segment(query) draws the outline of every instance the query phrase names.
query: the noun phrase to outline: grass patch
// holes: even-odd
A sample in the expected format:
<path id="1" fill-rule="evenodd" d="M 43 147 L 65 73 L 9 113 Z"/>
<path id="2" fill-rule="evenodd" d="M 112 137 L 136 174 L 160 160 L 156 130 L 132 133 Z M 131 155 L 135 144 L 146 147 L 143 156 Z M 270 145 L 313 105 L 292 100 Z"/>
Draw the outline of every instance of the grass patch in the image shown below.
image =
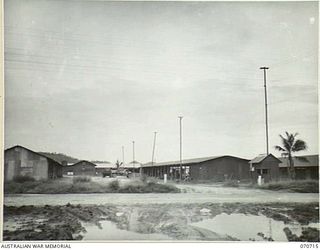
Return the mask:
<path id="1" fill-rule="evenodd" d="M 82 183 L 91 182 L 91 177 L 87 176 L 76 176 L 74 177 L 73 178 L 73 182 L 74 184 L 78 183 Z"/>
<path id="2" fill-rule="evenodd" d="M 170 184 L 161 184 L 154 181 L 150 181 L 146 180 L 142 181 L 140 180 L 132 181 L 124 185 L 120 185 L 120 183 L 118 180 L 114 180 L 108 183 L 98 183 L 91 180 L 91 178 L 85 178 L 74 177 L 69 179 L 60 179 L 44 181 L 31 181 L 20 183 L 13 181 L 5 183 L 5 193 L 8 194 L 34 193 L 41 194 L 56 194 L 79 193 L 177 193 L 181 190 Z"/>
<path id="3" fill-rule="evenodd" d="M 120 187 L 120 184 L 118 180 L 114 180 L 110 182 L 108 186 L 110 190 L 110 191 L 115 192 L 113 191 L 118 191 Z"/>
<path id="4" fill-rule="evenodd" d="M 319 193 L 319 182 L 316 180 L 298 180 L 294 181 L 286 181 L 272 182 L 261 185 L 262 186 L 255 185 L 256 188 L 272 190 L 276 191 L 281 190 L 285 190 L 293 192 L 304 193 Z"/>
<path id="5" fill-rule="evenodd" d="M 21 176 L 16 176 L 13 178 L 14 182 L 20 183 L 29 182 L 35 181 L 35 179 L 33 177 L 29 176 L 23 176 L 19 175 Z"/>
<path id="6" fill-rule="evenodd" d="M 119 190 L 120 193 L 179 193 L 181 189 L 176 188 L 174 185 L 168 184 L 161 184 L 152 180 L 150 181 L 139 181 L 133 182 L 122 187 Z"/>
<path id="7" fill-rule="evenodd" d="M 6 182 L 4 185 L 4 193 L 11 193 L 15 194 L 26 193 L 29 191 L 27 190 L 31 190 L 35 188 L 43 182 L 39 181 L 28 181 L 21 183 L 22 182 L 9 181 L 11 182 Z"/>
<path id="8" fill-rule="evenodd" d="M 221 185 L 224 187 L 239 187 L 239 185 L 238 181 L 234 180 L 229 180 L 225 182 Z"/>
<path id="9" fill-rule="evenodd" d="M 140 178 L 141 182 L 146 183 L 148 179 L 147 175 L 143 174 L 140 176 Z"/>

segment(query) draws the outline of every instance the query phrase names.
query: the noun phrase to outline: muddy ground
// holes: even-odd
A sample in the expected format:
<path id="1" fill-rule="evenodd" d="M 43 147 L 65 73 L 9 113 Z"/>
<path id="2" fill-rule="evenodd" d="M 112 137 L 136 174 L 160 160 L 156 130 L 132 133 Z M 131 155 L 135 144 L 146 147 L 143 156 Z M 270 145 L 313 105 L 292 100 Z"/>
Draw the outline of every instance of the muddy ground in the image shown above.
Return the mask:
<path id="1" fill-rule="evenodd" d="M 130 231 L 143 234 L 160 234 L 168 236 L 174 240 L 183 240 L 228 241 L 238 240 L 237 238 L 227 235 L 221 235 L 206 229 L 200 228 L 192 225 L 192 223 L 213 218 L 221 213 L 230 214 L 263 215 L 276 221 L 281 221 L 285 223 L 297 222 L 305 226 L 302 231 L 301 235 L 297 235 L 291 232 L 290 228 L 285 228 L 284 231 L 289 241 L 306 241 L 319 242 L 319 229 L 308 227 L 309 223 L 319 223 L 319 210 L 318 203 L 309 203 L 305 204 L 297 203 L 278 203 L 260 204 L 226 203 L 222 204 L 210 203 L 203 204 L 151 204 L 145 205 L 141 204 L 127 206 L 123 205 L 73 205 L 69 204 L 62 206 L 4 206 L 4 225 L 3 238 L 5 241 L 16 240 L 82 240 L 86 232 L 85 224 L 91 223 L 99 226 L 104 221 L 110 221 L 119 229 Z M 274 239 L 265 237 L 265 240 L 271 241 Z"/>

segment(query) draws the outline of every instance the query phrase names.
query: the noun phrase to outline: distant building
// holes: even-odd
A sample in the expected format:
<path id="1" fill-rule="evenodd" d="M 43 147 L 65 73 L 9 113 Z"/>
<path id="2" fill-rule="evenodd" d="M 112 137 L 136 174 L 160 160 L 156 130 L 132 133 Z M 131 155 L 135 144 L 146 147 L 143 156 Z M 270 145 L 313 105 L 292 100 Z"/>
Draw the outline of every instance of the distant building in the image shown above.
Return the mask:
<path id="1" fill-rule="evenodd" d="M 82 160 L 72 165 L 66 166 L 63 169 L 63 174 L 67 175 L 78 176 L 95 176 L 96 174 L 96 168 L 95 170 L 96 164 L 93 163 L 85 160 Z"/>
<path id="2" fill-rule="evenodd" d="M 281 162 L 280 160 L 271 154 L 267 155 L 265 154 L 261 154 L 253 159 L 249 162 L 250 166 L 251 177 L 254 182 L 258 179 L 258 176 L 261 176 L 264 181 L 264 182 L 275 181 L 279 180 L 280 173 L 279 170 L 279 165 Z"/>
<path id="3" fill-rule="evenodd" d="M 122 168 L 126 169 L 131 172 L 134 173 L 139 173 L 140 171 L 140 169 L 142 165 L 140 162 L 135 161 L 135 162 L 126 163 L 121 166 Z"/>
<path id="4" fill-rule="evenodd" d="M 32 177 L 36 180 L 44 180 L 57 178 L 62 176 L 62 165 L 58 162 L 46 156 L 31 150 L 22 146 L 17 145 L 17 146 L 12 147 L 5 150 L 4 161 L 4 181 L 10 181 L 19 176 L 28 176 Z"/>
<path id="5" fill-rule="evenodd" d="M 95 167 L 96 175 L 101 175 L 102 177 L 103 173 L 111 171 L 112 169 L 116 169 L 116 168 L 115 164 L 109 163 L 95 163 L 96 165 Z"/>
<path id="6" fill-rule="evenodd" d="M 296 179 L 319 179 L 319 155 L 307 155 L 305 156 L 293 157 L 294 169 L 295 169 Z M 279 158 L 281 162 L 279 166 L 280 170 L 280 174 L 281 178 L 289 178 L 288 174 L 289 162 L 287 157 L 282 157 L 280 158 Z"/>
<path id="7" fill-rule="evenodd" d="M 214 181 L 235 180 L 241 180 L 250 179 L 249 168 L 248 160 L 232 156 L 224 155 L 226 156 L 220 156 L 199 158 L 184 160 L 182 162 L 181 179 L 185 179 L 187 177 L 192 180 L 210 180 Z M 142 174 L 155 177 L 163 178 L 166 173 L 169 179 L 180 179 L 180 161 L 170 161 L 172 162 L 153 163 L 143 164 L 141 167 Z"/>

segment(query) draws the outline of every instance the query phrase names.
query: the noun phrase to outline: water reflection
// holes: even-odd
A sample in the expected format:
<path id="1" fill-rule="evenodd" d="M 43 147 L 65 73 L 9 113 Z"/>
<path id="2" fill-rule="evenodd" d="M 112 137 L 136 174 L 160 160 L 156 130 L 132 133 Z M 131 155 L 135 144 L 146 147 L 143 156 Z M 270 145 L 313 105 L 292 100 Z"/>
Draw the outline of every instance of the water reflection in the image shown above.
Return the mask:
<path id="1" fill-rule="evenodd" d="M 287 226 L 294 234 L 301 235 L 302 229 L 303 226 L 298 223 L 285 224 L 284 222 L 274 220 L 262 215 L 256 216 L 257 215 L 234 214 L 227 215 L 229 214 L 222 213 L 222 214 L 216 216 L 212 219 L 209 219 L 194 223 L 192 225 L 210 230 L 220 234 L 225 234 L 239 239 L 243 241 L 251 241 L 249 240 L 262 241 L 271 238 L 275 241 L 288 241 L 286 236 L 283 230 Z M 307 226 L 319 228 L 317 223 L 311 223 Z"/>

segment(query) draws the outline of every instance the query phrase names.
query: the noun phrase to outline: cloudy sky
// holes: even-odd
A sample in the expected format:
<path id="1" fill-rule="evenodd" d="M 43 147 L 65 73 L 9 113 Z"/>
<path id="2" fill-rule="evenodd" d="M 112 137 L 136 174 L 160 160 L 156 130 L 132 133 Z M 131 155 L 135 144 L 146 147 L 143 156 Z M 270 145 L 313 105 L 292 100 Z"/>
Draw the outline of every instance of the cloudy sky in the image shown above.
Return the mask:
<path id="1" fill-rule="evenodd" d="M 273 146 L 280 143 L 279 135 L 285 131 L 296 132 L 308 143 L 309 149 L 304 154 L 318 153 L 318 97 L 317 90 L 318 2 L 105 2 L 101 1 L 7 0 L 5 4 L 5 146 L 23 145 L 37 151 L 61 152 L 82 159 L 115 161 L 122 158 L 121 147 L 125 146 L 125 161 L 132 160 L 132 140 L 136 142 L 136 159 L 142 162 L 151 161 L 153 132 L 157 130 L 155 161 L 179 160 L 179 115 L 183 115 L 183 157 L 188 158 L 229 154 L 249 159 L 265 151 L 264 101 L 263 74 L 259 67 L 268 66 L 267 78 L 269 109 L 269 128 L 271 153 L 280 154 L 274 151 Z"/>

